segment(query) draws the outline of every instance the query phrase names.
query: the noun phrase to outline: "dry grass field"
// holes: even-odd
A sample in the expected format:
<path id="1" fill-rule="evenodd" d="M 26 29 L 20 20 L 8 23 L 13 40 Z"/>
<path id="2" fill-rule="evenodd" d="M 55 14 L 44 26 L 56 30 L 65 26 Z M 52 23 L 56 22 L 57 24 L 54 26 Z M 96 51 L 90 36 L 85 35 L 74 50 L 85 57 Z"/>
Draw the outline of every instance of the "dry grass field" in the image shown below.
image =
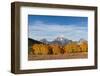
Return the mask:
<path id="1" fill-rule="evenodd" d="M 89 57 L 88 56 L 87 52 L 83 52 L 85 53 L 74 53 L 66 54 L 60 55 L 62 54 L 58 55 L 30 55 L 32 54 L 28 55 L 28 60 L 51 60 L 55 59 L 53 60 L 60 59 L 81 59 Z"/>

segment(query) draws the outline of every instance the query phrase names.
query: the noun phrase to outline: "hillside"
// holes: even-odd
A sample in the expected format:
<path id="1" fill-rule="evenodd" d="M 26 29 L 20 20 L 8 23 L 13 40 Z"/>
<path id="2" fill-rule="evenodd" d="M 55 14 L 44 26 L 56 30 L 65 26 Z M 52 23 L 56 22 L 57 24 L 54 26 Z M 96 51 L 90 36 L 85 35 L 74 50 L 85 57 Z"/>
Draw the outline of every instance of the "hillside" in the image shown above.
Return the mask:
<path id="1" fill-rule="evenodd" d="M 32 46 L 34 44 L 44 44 L 42 42 L 29 38 L 28 39 L 28 46 Z"/>

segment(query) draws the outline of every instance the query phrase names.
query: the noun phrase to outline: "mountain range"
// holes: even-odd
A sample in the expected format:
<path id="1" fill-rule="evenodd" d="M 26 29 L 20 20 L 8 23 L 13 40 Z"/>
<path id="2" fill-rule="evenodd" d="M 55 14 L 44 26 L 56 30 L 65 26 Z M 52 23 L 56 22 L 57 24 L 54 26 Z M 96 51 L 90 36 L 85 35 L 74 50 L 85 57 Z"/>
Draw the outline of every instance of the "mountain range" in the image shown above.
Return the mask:
<path id="1" fill-rule="evenodd" d="M 46 39 L 45 38 L 38 41 L 31 38 L 28 38 L 28 45 L 30 46 L 34 44 L 55 44 L 62 45 L 62 46 L 71 42 L 73 42 L 73 41 L 63 37 L 58 37 L 53 40 L 54 41 L 49 41 Z M 75 42 L 80 43 L 85 41 L 86 43 L 87 41 L 83 39 L 79 39 L 81 40 Z"/>
<path id="2" fill-rule="evenodd" d="M 68 42 L 72 42 L 73 41 L 66 38 L 62 37 L 58 37 L 56 38 L 52 41 L 48 41 L 47 39 L 42 39 L 39 41 L 47 44 L 55 44 L 64 45 L 70 43 Z"/>

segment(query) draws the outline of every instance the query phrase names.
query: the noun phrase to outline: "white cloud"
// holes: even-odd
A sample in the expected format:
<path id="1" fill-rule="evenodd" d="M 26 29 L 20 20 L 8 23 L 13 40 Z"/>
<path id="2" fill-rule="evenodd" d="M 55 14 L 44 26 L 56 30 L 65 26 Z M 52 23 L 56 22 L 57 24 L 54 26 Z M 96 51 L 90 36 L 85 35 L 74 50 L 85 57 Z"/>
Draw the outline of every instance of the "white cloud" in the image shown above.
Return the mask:
<path id="1" fill-rule="evenodd" d="M 29 37 L 34 39 L 39 40 L 43 38 L 45 38 L 49 40 L 52 40 L 58 36 L 64 35 L 64 37 L 65 37 L 72 40 L 80 40 L 78 39 L 83 38 L 87 40 L 88 35 L 87 37 L 88 29 L 87 31 L 88 27 L 84 27 L 77 25 L 79 26 L 75 25 L 66 25 L 52 24 L 45 24 L 45 23 L 41 21 L 37 21 L 35 22 L 31 25 L 29 25 Z"/>

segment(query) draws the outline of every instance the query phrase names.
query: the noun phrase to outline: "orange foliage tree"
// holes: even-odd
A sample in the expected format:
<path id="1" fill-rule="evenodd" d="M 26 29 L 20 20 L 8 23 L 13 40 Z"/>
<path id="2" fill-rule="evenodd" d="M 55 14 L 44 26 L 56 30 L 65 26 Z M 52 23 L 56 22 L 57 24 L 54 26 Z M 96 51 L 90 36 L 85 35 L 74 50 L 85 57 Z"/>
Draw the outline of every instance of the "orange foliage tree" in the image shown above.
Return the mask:
<path id="1" fill-rule="evenodd" d="M 34 52 L 34 54 L 39 55 L 44 55 L 48 54 L 48 46 L 43 44 L 34 44 L 32 47 L 32 48 Z"/>
<path id="2" fill-rule="evenodd" d="M 80 47 L 76 42 L 72 42 L 68 44 L 67 44 L 63 47 L 66 53 L 76 53 L 81 51 Z"/>
<path id="3" fill-rule="evenodd" d="M 80 45 L 82 52 L 88 52 L 88 46 L 87 42 L 83 42 L 81 43 L 80 44 Z"/>
<path id="4" fill-rule="evenodd" d="M 61 49 L 59 45 L 57 44 L 51 44 L 50 46 L 49 44 L 49 49 L 50 47 L 54 55 L 56 55 L 60 54 Z"/>

